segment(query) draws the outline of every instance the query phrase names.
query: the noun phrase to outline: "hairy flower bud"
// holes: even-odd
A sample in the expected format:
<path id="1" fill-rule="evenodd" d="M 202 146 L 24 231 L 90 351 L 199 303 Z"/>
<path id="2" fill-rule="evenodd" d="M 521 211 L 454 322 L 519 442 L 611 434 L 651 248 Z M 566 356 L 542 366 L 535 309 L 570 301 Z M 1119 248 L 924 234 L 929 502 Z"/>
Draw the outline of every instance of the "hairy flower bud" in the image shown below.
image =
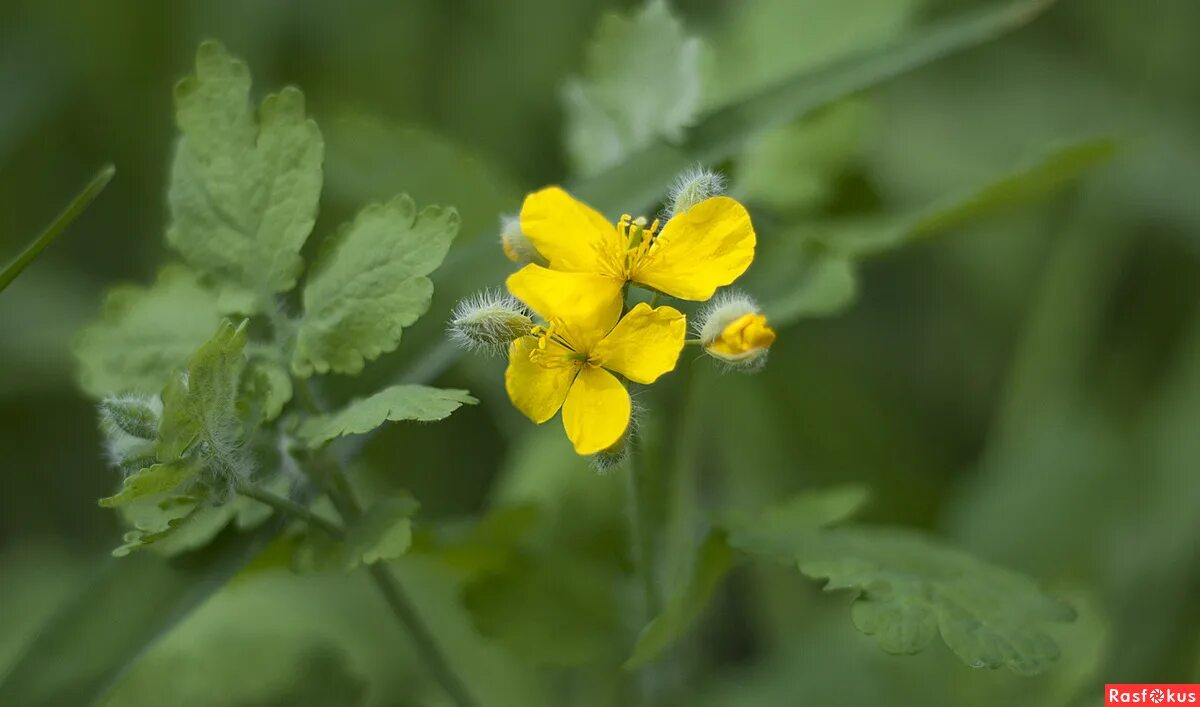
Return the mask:
<path id="1" fill-rule="evenodd" d="M 459 302 L 452 313 L 448 331 L 451 340 L 461 347 L 470 350 L 480 350 L 496 353 L 504 351 L 513 340 L 529 334 L 534 325 L 528 311 L 517 299 L 498 291 L 485 290 Z"/>
<path id="2" fill-rule="evenodd" d="M 523 232 L 519 218 L 511 216 L 501 216 L 501 234 L 500 239 L 504 254 L 512 262 L 524 265 L 530 263 L 545 264 L 545 260 L 540 254 L 532 242 Z"/>
<path id="3" fill-rule="evenodd" d="M 104 437 L 107 455 L 111 464 L 126 471 L 135 470 L 152 462 L 154 454 L 154 441 L 157 436 L 162 410 L 161 400 L 156 396 L 144 396 L 127 395 L 106 397 L 98 404 L 101 431 Z"/>
<path id="4" fill-rule="evenodd" d="M 776 339 L 776 334 L 770 326 L 755 301 L 742 293 L 730 293 L 718 297 L 698 318 L 700 343 L 707 354 L 731 367 L 739 369 L 755 369 L 764 365 L 769 348 Z"/>
<path id="5" fill-rule="evenodd" d="M 707 199 L 724 193 L 726 186 L 725 178 L 720 174 L 701 166 L 697 165 L 686 170 L 677 177 L 669 190 L 668 197 L 669 216 L 674 217 L 690 209 L 697 204 Z"/>

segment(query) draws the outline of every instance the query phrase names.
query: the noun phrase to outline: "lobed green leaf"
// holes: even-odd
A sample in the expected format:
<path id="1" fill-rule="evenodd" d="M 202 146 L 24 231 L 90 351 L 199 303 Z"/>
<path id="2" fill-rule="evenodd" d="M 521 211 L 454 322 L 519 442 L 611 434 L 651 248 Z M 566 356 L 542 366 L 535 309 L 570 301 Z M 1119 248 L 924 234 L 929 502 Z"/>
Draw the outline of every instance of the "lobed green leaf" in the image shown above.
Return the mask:
<path id="1" fill-rule="evenodd" d="M 696 117 L 700 100 L 700 40 L 687 34 L 680 20 L 674 16 L 665 0 L 649 0 L 640 10 L 628 17 L 612 14 L 603 16 L 587 55 L 586 79 L 572 79 L 564 88 L 563 97 L 566 114 L 566 147 L 576 171 L 586 175 L 596 174 L 618 163 L 626 157 L 660 139 L 679 141 Z"/>
<path id="2" fill-rule="evenodd" d="M 303 93 L 292 87 L 265 98 L 256 118 L 250 102 L 250 72 L 244 64 L 230 56 L 219 42 L 204 42 L 197 52 L 195 74 L 182 80 L 175 88 L 176 120 L 181 134 L 172 169 L 169 195 L 171 221 L 166 241 L 200 271 L 262 296 L 291 289 L 303 268 L 300 251 L 314 225 L 322 183 L 323 140 L 316 124 L 305 116 Z"/>
<path id="3" fill-rule="evenodd" d="M 190 271 L 178 265 L 170 265 L 163 269 L 151 287 L 125 286 L 115 288 L 108 293 L 103 306 L 100 320 L 82 329 L 75 343 L 74 352 L 79 364 L 80 382 L 86 392 L 96 397 L 114 393 L 158 393 L 170 372 L 182 364 L 217 328 L 220 318 L 211 293 L 201 286 Z"/>
<path id="4" fill-rule="evenodd" d="M 111 508 L 120 506 L 172 491 L 196 474 L 198 468 L 192 463 L 185 460 L 177 460 L 166 463 L 158 463 L 129 475 L 125 478 L 121 489 L 117 494 L 99 500 L 99 506 Z"/>
<path id="5" fill-rule="evenodd" d="M 407 552 L 412 542 L 411 517 L 420 505 L 409 495 L 383 498 L 373 503 L 347 530 L 345 542 L 345 554 L 350 567 L 398 558 Z"/>
<path id="6" fill-rule="evenodd" d="M 317 447 L 339 436 L 362 434 L 370 431 L 389 421 L 414 421 L 429 422 L 444 419 L 464 404 L 474 405 L 479 401 L 464 390 L 435 388 L 421 385 L 396 385 L 385 389 L 367 398 L 350 403 L 347 407 L 334 413 L 311 417 L 300 426 L 299 435 L 313 447 Z"/>
<path id="7" fill-rule="evenodd" d="M 459 227 L 459 217 L 453 208 L 428 206 L 419 212 L 411 198 L 402 195 L 387 202 L 366 207 L 327 244 L 303 291 L 304 315 L 300 323 L 292 366 L 294 372 L 306 377 L 315 372 L 359 373 L 366 362 L 395 349 L 404 330 L 427 311 L 434 287 L 427 276 L 441 264 Z"/>

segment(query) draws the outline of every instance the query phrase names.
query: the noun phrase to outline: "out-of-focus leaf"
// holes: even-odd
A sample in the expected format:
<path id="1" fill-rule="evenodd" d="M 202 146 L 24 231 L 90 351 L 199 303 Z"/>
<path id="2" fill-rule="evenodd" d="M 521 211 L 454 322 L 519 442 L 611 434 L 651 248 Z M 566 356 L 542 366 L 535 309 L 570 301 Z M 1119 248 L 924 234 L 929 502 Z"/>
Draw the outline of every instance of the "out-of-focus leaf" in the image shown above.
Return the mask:
<path id="1" fill-rule="evenodd" d="M 915 213 L 880 224 L 867 224 L 861 228 L 838 229 L 822 239 L 836 252 L 853 257 L 861 257 L 889 250 L 960 226 L 972 220 L 984 218 L 1004 209 L 1031 202 L 1044 197 L 1070 184 L 1091 169 L 1108 161 L 1115 154 L 1116 146 L 1110 138 L 1083 141 L 1057 149 L 1025 165 L 960 194 L 952 195 Z"/>
<path id="2" fill-rule="evenodd" d="M 40 235 L 33 240 L 26 249 L 0 272 L 0 292 L 4 291 L 12 281 L 16 279 L 24 269 L 38 257 L 42 251 L 64 231 L 105 187 L 115 174 L 115 166 L 107 165 L 97 174 Z"/>
<path id="3" fill-rule="evenodd" d="M 595 207 L 608 211 L 634 213 L 655 203 L 672 178 L 691 163 L 716 163 L 735 154 L 757 136 L 826 105 L 941 58 L 995 38 L 1036 18 L 1051 4 L 1049 0 L 1022 0 L 997 4 L 953 16 L 929 27 L 916 29 L 886 46 L 822 67 L 801 71 L 743 100 L 732 101 L 700 118 L 680 146 L 661 142 L 635 154 L 617 166 L 581 184 L 576 194 Z"/>
<path id="4" fill-rule="evenodd" d="M 1116 148 L 1111 140 L 1088 140 L 1055 150 L 1041 158 L 960 194 L 952 195 L 918 211 L 862 221 L 804 224 L 762 240 L 759 264 L 747 275 L 752 289 L 762 297 L 767 314 L 777 326 L 785 326 L 802 317 L 834 314 L 852 303 L 857 293 L 855 260 L 903 246 L 993 214 L 1049 195 L 1110 158 Z"/>
<path id="5" fill-rule="evenodd" d="M 361 517 L 348 527 L 345 542 L 347 558 L 353 566 L 398 558 L 407 552 L 412 542 L 411 517 L 418 507 L 418 503 L 410 496 L 394 496 L 380 499 L 374 502 Z"/>
<path id="6" fill-rule="evenodd" d="M 577 172 L 588 175 L 600 172 L 660 138 L 677 142 L 695 119 L 700 97 L 700 40 L 687 35 L 680 20 L 673 16 L 666 0 L 650 0 L 631 17 L 610 14 L 603 17 L 588 51 L 586 77 L 570 81 L 562 93 L 566 111 L 566 145 Z"/>
<path id="7" fill-rule="evenodd" d="M 418 203 L 454 204 L 462 219 L 463 238 L 481 236 L 497 227 L 496 216 L 517 204 L 521 191 L 502 170 L 465 146 L 420 128 L 393 126 L 379 119 L 351 113 L 324 124 L 329 148 L 326 163 L 326 193 L 348 203 L 359 204 L 386 199 L 397 193 L 406 192 Z"/>
<path id="8" fill-rule="evenodd" d="M 1047 669 L 1059 657 L 1059 648 L 1043 626 L 1048 623 L 1074 620 L 1074 612 L 1067 606 L 1045 595 L 1028 576 L 987 564 L 911 531 L 885 528 L 851 527 L 788 535 L 792 559 L 797 561 L 801 572 L 811 578 L 827 580 L 826 591 L 851 590 L 857 596 L 850 612 L 854 623 L 863 633 L 875 636 L 881 648 L 889 653 L 908 654 L 924 650 L 939 633 L 952 651 L 971 667 L 1008 667 L 1018 674 L 1034 675 Z M 777 558 L 785 544 L 770 544 L 768 554 Z M 743 547 L 759 552 L 759 547 L 742 543 Z"/>
<path id="9" fill-rule="evenodd" d="M 507 645 L 518 655 L 533 663 L 554 666 L 583 666 L 607 659 L 619 634 L 621 622 L 612 579 L 592 563 L 564 554 L 540 555 L 500 573 L 481 577 L 465 585 L 463 600 L 481 633 Z"/>
<path id="10" fill-rule="evenodd" d="M 94 703 L 146 648 L 205 599 L 264 547 L 267 541 L 278 529 L 269 525 L 256 533 L 238 535 L 229 532 L 202 550 L 170 561 L 147 553 L 111 560 L 89 581 L 83 582 L 77 596 L 63 606 L 40 632 L 0 684 L 0 704 L 25 705 L 74 705 Z"/>
<path id="11" fill-rule="evenodd" d="M 789 0 L 743 0 L 737 3 L 722 6 L 705 36 L 708 56 L 705 64 L 704 99 L 707 106 L 731 103 L 774 84 L 799 71 L 810 71 L 893 40 L 910 26 L 920 8 L 920 0 L 810 0 L 800 3 Z"/>
<path id="12" fill-rule="evenodd" d="M 755 513 L 739 510 L 725 514 L 721 524 L 729 531 L 729 543 L 735 548 L 756 554 L 772 556 L 783 561 L 788 561 L 795 556 L 795 546 L 814 530 L 842 522 L 856 514 L 867 503 L 868 491 L 863 485 L 852 484 L 836 487 L 802 492 L 782 502 Z"/>
<path id="13" fill-rule="evenodd" d="M 713 531 L 699 548 L 692 575 L 686 584 L 670 597 L 662 614 L 654 618 L 643 629 L 639 635 L 632 654 L 624 664 L 625 669 L 638 669 L 651 662 L 689 630 L 701 614 L 722 580 L 733 565 L 734 557 L 723 531 Z"/>
<path id="14" fill-rule="evenodd" d="M 111 393 L 158 393 L 169 373 L 184 362 L 217 329 L 220 319 L 212 293 L 200 286 L 188 270 L 179 266 L 169 266 L 163 269 L 152 287 L 125 286 L 112 289 L 105 299 L 100 320 L 84 329 L 77 338 L 74 351 L 79 363 L 81 384 L 87 393 L 96 397 Z"/>
<path id="15" fill-rule="evenodd" d="M 337 412 L 313 417 L 303 422 L 299 433 L 311 446 L 316 447 L 340 436 L 366 433 L 389 421 L 416 421 L 429 422 L 444 419 L 463 405 L 474 405 L 479 402 L 465 390 L 442 389 L 418 385 L 396 385 L 385 389 L 367 398 L 350 403 L 347 407 Z"/>
<path id="16" fill-rule="evenodd" d="M 300 324 L 292 366 L 297 375 L 308 376 L 315 372 L 359 373 L 366 362 L 394 349 L 399 343 L 402 330 L 417 320 L 428 308 L 434 287 L 427 276 L 441 264 L 460 225 L 455 209 L 431 206 L 418 211 L 411 198 L 401 195 L 386 203 L 367 206 L 326 245 L 303 290 L 304 314 Z"/>
<path id="17" fill-rule="evenodd" d="M 782 211 L 794 212 L 818 206 L 829 197 L 834 182 L 859 155 L 866 108 L 861 101 L 850 100 L 832 105 L 803 120 L 785 126 L 750 143 L 738 159 L 734 191 L 748 201 Z"/>
<path id="18" fill-rule="evenodd" d="M 236 283 L 240 288 L 263 295 L 292 289 L 303 267 L 300 251 L 314 224 L 322 183 L 323 142 L 317 125 L 305 116 L 303 93 L 292 87 L 266 98 L 256 116 L 249 100 L 251 76 L 246 65 L 230 56 L 219 42 L 203 42 L 196 55 L 195 74 L 181 81 L 175 88 L 176 118 L 182 136 L 176 151 L 169 193 L 172 219 L 166 241 L 199 270 Z"/>

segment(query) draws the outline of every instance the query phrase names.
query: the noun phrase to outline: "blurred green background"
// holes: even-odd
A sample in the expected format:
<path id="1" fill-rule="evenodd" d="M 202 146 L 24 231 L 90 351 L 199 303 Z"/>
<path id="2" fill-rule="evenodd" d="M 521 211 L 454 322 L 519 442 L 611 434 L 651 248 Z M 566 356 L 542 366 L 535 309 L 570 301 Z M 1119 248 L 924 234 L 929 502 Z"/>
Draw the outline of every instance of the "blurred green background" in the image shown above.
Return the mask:
<path id="1" fill-rule="evenodd" d="M 844 597 L 830 596 L 787 568 L 742 565 L 722 587 L 697 629 L 654 676 L 663 699 L 686 705 L 1069 705 L 1098 703 L 1103 682 L 1200 681 L 1200 94 L 1195 51 L 1200 5 L 1192 0 L 1063 0 L 1030 26 L 841 102 L 773 135 L 785 148 L 758 143 L 722 165 L 754 215 L 762 239 L 838 217 L 904 213 L 1006 172 L 1058 145 L 1102 134 L 1118 139 L 1118 156 L 1052 195 L 862 264 L 855 303 L 827 317 L 806 317 L 782 331 L 766 370 L 755 376 L 722 375 L 700 360 L 648 403 L 684 397 L 688 418 L 650 423 L 689 431 L 687 454 L 705 507 L 757 506 L 797 489 L 861 480 L 874 492 L 867 519 L 930 529 L 978 556 L 1026 572 L 1076 604 L 1081 619 L 1064 631 L 1062 664 L 1038 679 L 970 670 L 939 644 L 917 657 L 889 657 L 850 626 Z M 2 0 L 0 9 L 0 260 L 16 253 L 104 162 L 115 163 L 118 176 L 81 219 L 0 300 L 0 675 L 49 616 L 99 569 L 120 534 L 115 515 L 95 505 L 117 482 L 102 460 L 93 404 L 78 389 L 70 345 L 76 331 L 97 316 L 104 289 L 120 281 L 147 282 L 171 255 L 163 244 L 166 178 L 174 136 L 170 87 L 188 71 L 199 40 L 217 37 L 252 67 L 257 96 L 287 83 L 301 86 L 326 139 L 326 183 L 316 235 L 327 234 L 365 202 L 406 190 L 420 203 L 453 204 L 464 216 L 459 245 L 496 237 L 499 214 L 515 212 L 525 191 L 572 177 L 563 142 L 562 86 L 585 67 L 586 48 L 602 13 L 634 4 L 583 0 L 316 2 L 201 0 L 164 3 Z M 459 592 L 454 573 L 421 556 L 399 564 L 473 686 L 492 705 L 625 705 L 629 679 L 618 670 L 637 624 L 622 593 L 627 578 L 621 479 L 596 473 L 571 455 L 556 422 L 536 430 L 510 408 L 497 361 L 464 359 L 439 380 L 471 389 L 483 402 L 437 425 L 390 428 L 370 442 L 358 471 L 366 488 L 407 487 L 422 501 L 422 520 L 450 529 L 494 508 L 537 507 L 535 535 L 507 574 Z M 107 704 L 443 704 L 361 577 L 296 577 L 267 560 L 238 577 L 141 657 L 117 684 Z M 977 4 L 962 0 L 678 0 L 672 5 L 704 44 L 702 106 L 718 107 L 801 70 L 875 47 L 933 18 Z M 441 291 L 424 323 L 358 380 L 332 380 L 329 394 L 339 400 L 393 379 L 436 340 L 455 295 L 494 284 L 496 261 Z"/>

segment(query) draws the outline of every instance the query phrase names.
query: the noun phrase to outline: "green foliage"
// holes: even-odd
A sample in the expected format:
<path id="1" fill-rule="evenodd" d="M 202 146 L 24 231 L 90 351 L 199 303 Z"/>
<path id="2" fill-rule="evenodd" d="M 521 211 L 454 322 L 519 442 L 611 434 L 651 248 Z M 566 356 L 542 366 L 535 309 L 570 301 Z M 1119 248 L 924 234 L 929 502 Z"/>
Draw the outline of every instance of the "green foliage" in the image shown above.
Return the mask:
<path id="1" fill-rule="evenodd" d="M 412 530 L 411 517 L 420 505 L 410 496 L 396 496 L 377 500 L 348 528 L 345 543 L 345 553 L 352 567 L 360 564 L 373 564 L 382 560 L 396 559 L 407 552 L 412 542 Z"/>
<path id="2" fill-rule="evenodd" d="M 256 116 L 249 99 L 250 75 L 246 65 L 230 56 L 218 42 L 203 42 L 197 53 L 195 74 L 181 81 L 175 88 L 176 117 L 181 136 L 174 161 L 169 192 L 172 220 L 166 240 L 199 270 L 263 297 L 292 288 L 303 267 L 300 250 L 313 228 L 322 184 L 323 141 L 315 123 L 305 117 L 303 94 L 291 87 L 266 98 Z M 257 307 L 271 306 L 268 300 L 254 302 Z"/>
<path id="3" fill-rule="evenodd" d="M 161 404 L 154 405 L 149 398 L 129 397 L 109 397 L 102 400 L 98 406 L 102 419 L 102 424 L 109 425 L 127 435 L 145 441 L 153 440 L 157 435 L 161 413 Z"/>
<path id="4" fill-rule="evenodd" d="M 318 447 L 331 440 L 341 436 L 367 433 L 389 421 L 414 421 L 429 422 L 444 419 L 464 404 L 475 404 L 479 401 L 463 390 L 441 389 L 418 385 L 396 385 L 385 389 L 367 398 L 350 403 L 347 407 L 335 413 L 310 417 L 300 428 L 299 433 L 311 446 Z"/>
<path id="5" fill-rule="evenodd" d="M 245 472 L 240 456 L 241 431 L 236 409 L 241 376 L 245 367 L 246 321 L 236 326 L 225 320 L 212 338 L 193 354 L 184 372 L 169 379 L 162 395 L 163 409 L 157 446 L 159 460 L 169 462 L 179 459 L 195 444 L 199 442 L 199 455 L 212 472 L 232 479 Z"/>
<path id="6" fill-rule="evenodd" d="M 1043 593 L 1032 580 L 1020 574 L 987 564 L 911 531 L 886 528 L 848 527 L 830 530 L 756 529 L 748 534 L 731 536 L 731 543 L 743 550 L 798 564 L 800 571 L 811 578 L 827 580 L 826 591 L 851 590 L 857 596 L 850 615 L 861 632 L 875 636 L 881 648 L 889 653 L 908 654 L 925 650 L 938 633 L 957 656 L 974 668 L 1008 667 L 1018 674 L 1032 675 L 1044 671 L 1059 657 L 1059 650 L 1043 624 L 1074 620 L 1074 611 Z"/>
<path id="7" fill-rule="evenodd" d="M 197 468 L 193 463 L 183 460 L 177 460 L 167 463 L 159 463 L 135 472 L 124 479 L 121 490 L 115 495 L 100 499 L 99 504 L 104 507 L 115 507 L 142 500 L 149 496 L 155 496 L 172 491 L 196 474 Z"/>
<path id="8" fill-rule="evenodd" d="M 185 362 L 194 350 L 206 340 L 218 326 L 220 319 L 212 294 L 200 285 L 192 274 L 183 267 L 172 265 L 163 269 L 152 287 L 122 286 L 112 289 L 105 298 L 101 318 L 81 331 L 74 347 L 79 364 L 81 385 L 88 393 L 97 397 L 112 393 L 158 393 L 170 372 Z"/>
<path id="9" fill-rule="evenodd" d="M 753 291 L 763 293 L 768 314 L 775 325 L 787 325 L 802 317 L 828 315 L 842 310 L 853 302 L 857 293 L 856 261 L 883 253 L 988 217 L 1011 207 L 1039 200 L 1077 181 L 1083 174 L 1112 158 L 1116 145 L 1109 139 L 1089 139 L 1057 148 L 1040 157 L 957 194 L 952 194 L 926 207 L 901 214 L 842 222 L 806 222 L 777 234 L 761 243 L 763 253 L 748 280 Z"/>
<path id="10" fill-rule="evenodd" d="M 602 18 L 587 54 L 586 78 L 569 81 L 563 92 L 567 120 L 566 145 L 576 171 L 585 175 L 596 174 L 660 139 L 679 142 L 696 118 L 700 97 L 700 40 L 686 33 L 681 21 L 673 15 L 666 0 L 648 0 L 642 8 L 630 16 L 610 14 Z"/>
<path id="11" fill-rule="evenodd" d="M 670 597 L 663 612 L 644 627 L 639 635 L 632 654 L 624 663 L 624 667 L 631 670 L 641 668 L 654 660 L 690 628 L 701 614 L 719 585 L 734 563 L 734 556 L 723 531 L 712 531 L 698 550 L 693 572 L 680 591 Z"/>
<path id="12" fill-rule="evenodd" d="M 419 211 L 411 199 L 403 195 L 383 204 L 369 205 L 328 244 L 303 289 L 304 313 L 300 325 L 292 367 L 297 374 L 306 377 L 315 372 L 359 373 L 365 363 L 397 347 L 403 329 L 417 320 L 428 308 L 434 287 L 427 276 L 440 265 L 460 225 L 455 210 L 431 206 Z"/>

